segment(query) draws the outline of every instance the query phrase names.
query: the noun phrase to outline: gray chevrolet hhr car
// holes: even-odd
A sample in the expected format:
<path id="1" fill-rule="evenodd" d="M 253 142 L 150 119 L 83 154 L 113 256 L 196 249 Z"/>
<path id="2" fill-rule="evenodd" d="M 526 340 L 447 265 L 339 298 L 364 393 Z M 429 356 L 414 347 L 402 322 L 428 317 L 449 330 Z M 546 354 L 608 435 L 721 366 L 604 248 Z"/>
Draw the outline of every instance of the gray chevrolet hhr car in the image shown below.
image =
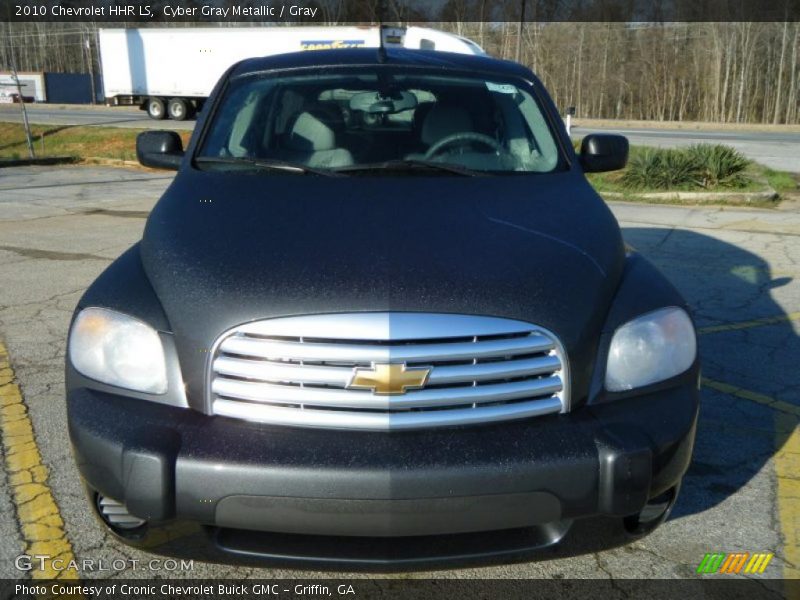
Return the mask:
<path id="1" fill-rule="evenodd" d="M 292 54 L 242 61 L 226 72 L 205 107 L 186 150 L 172 132 L 145 132 L 138 137 L 138 158 L 147 166 L 177 169 L 177 176 L 150 213 L 142 239 L 99 276 L 80 301 L 71 324 L 66 368 L 69 429 L 76 460 L 98 517 L 119 539 L 155 552 L 225 562 L 389 569 L 525 559 L 619 544 L 649 532 L 668 516 L 691 458 L 698 410 L 698 364 L 694 327 L 681 296 L 650 263 L 623 243 L 618 224 L 583 173 L 621 168 L 627 159 L 627 140 L 616 135 L 587 135 L 577 155 L 544 87 L 526 67 L 493 58 L 419 51 L 357 49 Z"/>

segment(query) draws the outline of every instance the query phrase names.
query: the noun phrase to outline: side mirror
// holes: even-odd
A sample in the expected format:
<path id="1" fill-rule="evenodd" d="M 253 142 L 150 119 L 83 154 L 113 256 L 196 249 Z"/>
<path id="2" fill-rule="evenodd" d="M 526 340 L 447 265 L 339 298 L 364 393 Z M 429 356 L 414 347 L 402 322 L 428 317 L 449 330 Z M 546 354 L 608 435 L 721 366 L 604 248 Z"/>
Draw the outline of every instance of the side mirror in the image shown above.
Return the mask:
<path id="1" fill-rule="evenodd" d="M 580 160 L 585 172 L 603 172 L 623 169 L 627 163 L 629 148 L 629 144 L 627 138 L 621 135 L 611 134 L 591 134 L 582 139 Z"/>
<path id="2" fill-rule="evenodd" d="M 144 166 L 162 169 L 177 170 L 182 160 L 184 153 L 182 141 L 179 135 L 173 131 L 156 130 L 143 132 L 138 135 L 136 141 L 136 152 L 138 161 Z"/>

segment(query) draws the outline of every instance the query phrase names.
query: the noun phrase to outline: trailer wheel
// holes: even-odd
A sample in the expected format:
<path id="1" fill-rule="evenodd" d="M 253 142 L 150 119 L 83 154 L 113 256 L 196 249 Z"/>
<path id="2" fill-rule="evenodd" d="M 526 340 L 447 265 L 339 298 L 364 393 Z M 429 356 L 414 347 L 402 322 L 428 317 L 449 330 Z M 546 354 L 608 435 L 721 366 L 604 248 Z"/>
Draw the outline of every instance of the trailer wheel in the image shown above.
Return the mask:
<path id="1" fill-rule="evenodd" d="M 185 120 L 188 116 L 188 107 L 186 101 L 181 98 L 174 98 L 169 100 L 167 109 L 169 117 L 174 120 L 180 121 Z"/>
<path id="2" fill-rule="evenodd" d="M 147 101 L 147 111 L 150 118 L 157 120 L 161 120 L 165 118 L 166 114 L 164 102 L 160 98 L 154 97 L 150 97 Z"/>

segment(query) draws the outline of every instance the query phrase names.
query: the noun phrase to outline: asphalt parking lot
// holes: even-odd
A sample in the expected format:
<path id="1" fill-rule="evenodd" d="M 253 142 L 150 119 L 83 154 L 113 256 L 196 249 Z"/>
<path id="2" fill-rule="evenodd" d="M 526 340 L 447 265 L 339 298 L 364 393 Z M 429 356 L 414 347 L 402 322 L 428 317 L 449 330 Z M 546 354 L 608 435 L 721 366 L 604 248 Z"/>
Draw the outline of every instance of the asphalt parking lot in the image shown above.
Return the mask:
<path id="1" fill-rule="evenodd" d="M 800 212 L 616 204 L 612 207 L 624 229 L 625 238 L 666 272 L 690 302 L 700 328 L 704 383 L 697 447 L 678 505 L 667 523 L 649 537 L 625 547 L 564 559 L 482 568 L 409 575 L 424 577 L 666 578 L 692 577 L 706 552 L 772 552 L 775 556 L 760 578 L 777 591 L 782 577 L 800 577 L 800 438 L 797 427 L 800 416 Z M 195 563 L 191 569 L 154 573 L 145 567 L 151 557 L 119 544 L 96 524 L 88 509 L 70 453 L 63 397 L 63 358 L 69 317 L 84 289 L 114 258 L 139 238 L 149 210 L 172 176 L 138 170 L 92 167 L 22 167 L 0 169 L 0 397 L 4 468 L 0 474 L 0 578 L 16 578 L 15 556 L 28 552 L 93 561 L 140 560 L 138 568 L 80 571 L 86 577 L 186 576 L 191 577 L 316 577 L 318 573 L 273 571 Z"/>

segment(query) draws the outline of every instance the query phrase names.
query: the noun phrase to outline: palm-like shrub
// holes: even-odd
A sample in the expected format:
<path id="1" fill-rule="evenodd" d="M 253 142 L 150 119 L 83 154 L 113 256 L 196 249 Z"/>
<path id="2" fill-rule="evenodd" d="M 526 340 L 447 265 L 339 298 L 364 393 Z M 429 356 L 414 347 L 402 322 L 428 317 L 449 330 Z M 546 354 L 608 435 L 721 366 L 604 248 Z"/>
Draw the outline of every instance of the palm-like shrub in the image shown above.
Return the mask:
<path id="1" fill-rule="evenodd" d="M 734 148 L 722 145 L 700 144 L 688 147 L 687 152 L 696 158 L 697 162 L 702 165 L 700 176 L 702 186 L 708 188 L 720 186 L 733 187 L 740 187 L 746 183 L 743 174 L 744 170 L 749 166 L 750 161 Z"/>
<path id="2" fill-rule="evenodd" d="M 742 154 L 730 147 L 719 145 L 700 144 L 684 149 L 668 149 L 648 148 L 632 157 L 627 169 L 620 179 L 624 186 L 635 189 L 689 189 L 693 187 L 713 188 L 722 186 L 729 187 L 740 187 L 746 184 L 744 171 L 750 163 Z"/>
<path id="3" fill-rule="evenodd" d="M 632 188 L 647 188 L 666 189 L 690 187 L 697 184 L 700 166 L 696 158 L 685 151 L 676 149 L 663 149 L 649 148 L 631 158 L 628 168 L 621 179 L 624 186 Z"/>

